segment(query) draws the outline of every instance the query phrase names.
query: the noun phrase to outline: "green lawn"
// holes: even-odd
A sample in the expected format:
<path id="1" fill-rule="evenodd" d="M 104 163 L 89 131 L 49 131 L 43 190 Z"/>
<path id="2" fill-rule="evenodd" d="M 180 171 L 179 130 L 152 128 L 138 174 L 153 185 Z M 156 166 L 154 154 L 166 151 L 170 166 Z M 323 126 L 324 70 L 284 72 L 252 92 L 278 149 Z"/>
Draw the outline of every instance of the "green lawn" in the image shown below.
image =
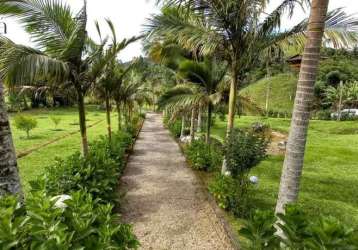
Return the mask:
<path id="1" fill-rule="evenodd" d="M 358 126 L 358 122 L 311 121 L 308 136 L 308 141 L 305 159 L 299 202 L 312 216 L 318 214 L 333 215 L 348 224 L 354 225 L 358 225 Z M 270 156 L 252 171 L 252 175 L 256 175 L 261 179 L 253 198 L 255 203 L 258 208 L 269 209 L 273 209 L 277 198 L 282 165 L 284 156 Z M 235 123 L 236 127 L 243 127 L 248 126 L 256 121 L 261 121 L 270 125 L 273 130 L 277 130 L 283 132 L 288 132 L 290 123 L 289 119 L 283 119 L 252 117 L 242 117 L 236 119 Z M 223 138 L 225 134 L 226 122 L 217 120 L 213 129 L 213 134 L 219 137 Z"/>
<path id="2" fill-rule="evenodd" d="M 22 113 L 31 116 L 37 120 L 38 126 L 31 133 L 31 138 L 27 140 L 24 132 L 17 130 L 12 124 L 12 129 L 16 151 L 19 152 L 33 148 L 46 142 L 75 131 L 79 130 L 77 108 L 67 108 L 65 109 L 38 109 L 24 112 Z M 22 183 L 26 192 L 28 189 L 28 182 L 42 173 L 43 169 L 54 161 L 56 157 L 65 157 L 80 149 L 81 141 L 79 132 L 72 135 L 47 146 L 35 151 L 28 155 L 18 160 Z M 102 121 L 87 130 L 88 136 L 90 141 L 97 137 L 97 136 L 106 134 L 107 130 L 105 120 L 105 112 L 93 106 L 87 106 L 87 124 L 88 126 L 97 122 Z M 61 121 L 56 130 L 53 123 L 50 119 L 51 116 L 61 117 Z M 117 128 L 117 120 L 113 113 L 112 115 L 112 126 L 114 130 Z M 11 114 L 11 123 L 15 114 Z"/>
<path id="3" fill-rule="evenodd" d="M 269 103 L 268 108 L 275 111 L 291 113 L 292 111 L 297 82 L 297 78 L 294 74 L 286 73 L 284 74 L 279 74 L 269 78 L 264 78 L 254 83 L 249 85 L 245 88 L 240 91 L 240 94 L 244 96 L 249 96 L 251 100 L 263 110 L 265 110 L 266 102 L 266 97 L 267 93 L 268 83 L 270 83 L 270 88 Z"/>

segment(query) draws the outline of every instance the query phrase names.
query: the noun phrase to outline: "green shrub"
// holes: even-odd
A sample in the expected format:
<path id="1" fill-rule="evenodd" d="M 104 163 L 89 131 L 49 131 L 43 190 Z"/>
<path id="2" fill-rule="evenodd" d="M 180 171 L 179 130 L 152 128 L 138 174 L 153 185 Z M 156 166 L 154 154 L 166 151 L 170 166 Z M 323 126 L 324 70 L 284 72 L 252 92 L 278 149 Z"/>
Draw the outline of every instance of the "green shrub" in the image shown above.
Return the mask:
<path id="1" fill-rule="evenodd" d="M 209 191 L 214 197 L 221 208 L 228 210 L 232 209 L 235 205 L 236 203 L 237 193 L 236 195 L 237 183 L 232 177 L 228 176 L 221 175 L 217 175 L 213 181 L 209 183 Z"/>
<path id="2" fill-rule="evenodd" d="M 329 110 L 321 110 L 317 112 L 316 111 L 315 117 L 319 120 L 331 120 L 331 111 Z"/>
<path id="3" fill-rule="evenodd" d="M 227 164 L 228 169 L 234 178 L 238 178 L 242 175 L 245 175 L 262 160 L 266 157 L 266 150 L 269 140 L 266 136 L 259 133 L 254 133 L 236 129 L 229 136 L 225 144 L 225 157 Z"/>
<path id="4" fill-rule="evenodd" d="M 110 204 L 105 205 L 101 204 L 84 191 L 71 193 L 71 197 L 58 206 L 58 198 L 48 196 L 42 191 L 38 192 L 32 192 L 26 200 L 26 206 L 22 205 L 13 197 L 8 197 L 0 200 L 0 209 L 1 215 L 0 222 L 0 249 L 90 249 L 96 250 L 105 249 L 130 249 L 137 248 L 138 242 L 132 232 L 131 226 L 126 224 L 119 223 L 112 213 L 113 208 Z"/>
<path id="5" fill-rule="evenodd" d="M 51 115 L 50 119 L 53 123 L 55 127 L 56 130 L 57 128 L 57 127 L 60 123 L 62 119 L 60 117 L 52 116 Z"/>
<path id="6" fill-rule="evenodd" d="M 57 159 L 54 164 L 46 168 L 40 181 L 30 182 L 31 186 L 34 190 L 45 190 L 50 195 L 67 194 L 74 190 L 86 190 L 96 199 L 98 199 L 102 202 L 112 202 L 115 198 L 115 188 L 118 186 L 119 176 L 123 170 L 124 164 L 124 157 L 126 149 L 132 144 L 133 140 L 130 134 L 122 133 L 113 133 L 112 140 L 110 144 L 107 137 L 102 137 L 90 144 L 90 150 L 86 159 L 78 152 L 64 159 Z"/>
<path id="7" fill-rule="evenodd" d="M 25 131 L 28 139 L 30 138 L 30 131 L 37 127 L 37 120 L 29 116 L 21 115 L 16 115 L 14 119 L 14 124 L 16 128 L 20 130 Z"/>
<path id="8" fill-rule="evenodd" d="M 167 119 L 166 120 L 165 118 L 164 123 L 171 133 L 173 135 L 177 138 L 179 138 L 181 134 L 181 122 L 180 120 L 170 121 Z"/>
<path id="9" fill-rule="evenodd" d="M 211 171 L 218 167 L 222 162 L 222 154 L 221 149 L 217 146 L 207 144 L 204 140 L 200 139 L 199 140 L 195 140 L 188 145 L 185 149 L 185 154 L 191 165 L 194 169 L 198 170 Z"/>
<path id="10" fill-rule="evenodd" d="M 271 211 L 256 211 L 250 219 L 245 224 L 239 233 L 250 241 L 251 244 L 250 249 L 290 249 L 288 250 L 307 249 L 317 250 L 326 249 L 339 250 L 358 249 L 357 233 L 357 229 L 349 228 L 333 217 L 318 216 L 313 218 L 307 215 L 302 209 L 295 205 L 288 205 L 285 210 L 285 214 L 278 214 L 276 218 Z M 276 222 L 282 233 L 277 234 L 277 230 L 274 226 Z"/>

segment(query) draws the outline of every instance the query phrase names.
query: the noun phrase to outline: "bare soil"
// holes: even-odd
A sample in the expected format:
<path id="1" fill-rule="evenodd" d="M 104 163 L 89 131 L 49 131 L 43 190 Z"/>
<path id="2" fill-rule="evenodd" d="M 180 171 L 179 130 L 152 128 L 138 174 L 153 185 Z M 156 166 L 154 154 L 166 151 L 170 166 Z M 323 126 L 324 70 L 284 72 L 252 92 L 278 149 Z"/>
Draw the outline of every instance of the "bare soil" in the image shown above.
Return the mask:
<path id="1" fill-rule="evenodd" d="M 165 250 L 169 249 L 186 250 L 219 250 L 234 249 L 221 221 L 216 214 L 201 186 L 201 182 L 187 165 L 178 145 L 163 126 L 161 114 L 149 113 L 136 143 L 133 154 L 130 158 L 122 182 L 126 190 L 125 200 L 121 207 L 124 220 L 129 223 L 133 224 L 134 230 L 141 244 L 141 249 Z"/>

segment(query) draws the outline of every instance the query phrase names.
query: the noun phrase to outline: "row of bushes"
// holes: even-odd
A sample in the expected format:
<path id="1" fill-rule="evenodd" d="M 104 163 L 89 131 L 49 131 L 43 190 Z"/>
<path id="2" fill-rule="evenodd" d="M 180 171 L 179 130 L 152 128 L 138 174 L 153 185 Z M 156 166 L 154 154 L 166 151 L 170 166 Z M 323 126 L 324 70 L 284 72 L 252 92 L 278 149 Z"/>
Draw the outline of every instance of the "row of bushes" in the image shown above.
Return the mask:
<path id="1" fill-rule="evenodd" d="M 326 216 L 317 216 L 313 218 L 307 214 L 296 204 L 286 206 L 285 214 L 279 214 L 275 215 L 272 211 L 264 211 L 256 210 L 250 217 L 239 232 L 241 236 L 245 237 L 250 242 L 248 248 L 253 250 L 276 249 L 302 250 L 306 249 L 315 250 L 320 250 L 325 249 L 330 250 L 351 250 L 358 249 L 358 228 L 355 229 L 344 225 L 334 217 Z"/>
<path id="2" fill-rule="evenodd" d="M 0 200 L 0 249 L 115 249 L 136 249 L 139 244 L 133 233 L 130 225 L 121 223 L 120 218 L 112 213 L 116 199 L 115 190 L 118 186 L 119 177 L 123 170 L 125 162 L 125 155 L 132 144 L 136 133 L 120 132 L 112 135 L 112 139 L 110 143 L 107 137 L 103 137 L 91 143 L 88 157 L 84 158 L 80 153 L 76 153 L 64 159 L 59 159 L 51 166 L 47 167 L 43 175 L 30 183 L 31 189 L 23 205 L 14 197 L 7 197 Z M 128 131 L 136 131 L 137 124 L 128 127 Z"/>

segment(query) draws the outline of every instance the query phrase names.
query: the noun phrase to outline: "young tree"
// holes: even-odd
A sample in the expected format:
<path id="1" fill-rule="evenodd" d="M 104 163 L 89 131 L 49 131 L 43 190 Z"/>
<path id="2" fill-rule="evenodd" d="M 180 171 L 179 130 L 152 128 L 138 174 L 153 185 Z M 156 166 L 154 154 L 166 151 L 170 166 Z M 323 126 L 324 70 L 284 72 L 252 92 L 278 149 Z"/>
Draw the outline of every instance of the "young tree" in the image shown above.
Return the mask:
<path id="1" fill-rule="evenodd" d="M 322 45 L 322 39 L 324 31 L 328 5 L 329 0 L 313 0 L 311 4 L 311 10 L 307 32 L 307 41 L 305 45 L 299 77 L 289 136 L 287 146 L 281 179 L 279 193 L 276 208 L 276 213 L 284 213 L 286 204 L 297 201 L 299 191 L 299 186 L 302 173 L 303 164 L 310 114 L 310 110 L 314 95 L 314 86 L 320 55 L 320 49 Z"/>
<path id="2" fill-rule="evenodd" d="M 1 80 L 0 82 L 0 197 L 9 194 L 19 194 L 22 198 L 22 192 L 20 180 L 18 171 L 16 155 L 12 137 L 6 105 L 4 99 L 4 87 Z"/>

